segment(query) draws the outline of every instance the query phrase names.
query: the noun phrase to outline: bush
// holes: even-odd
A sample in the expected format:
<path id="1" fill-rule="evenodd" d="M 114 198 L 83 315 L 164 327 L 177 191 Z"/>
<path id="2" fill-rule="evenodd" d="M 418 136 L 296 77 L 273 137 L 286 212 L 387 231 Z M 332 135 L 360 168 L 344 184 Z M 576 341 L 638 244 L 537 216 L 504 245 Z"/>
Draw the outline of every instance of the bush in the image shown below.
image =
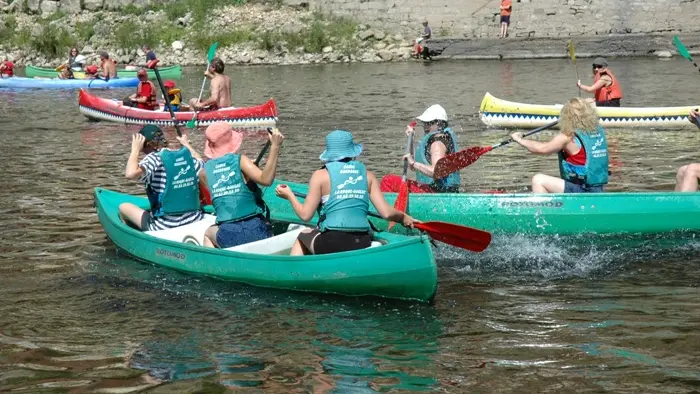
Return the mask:
<path id="1" fill-rule="evenodd" d="M 31 37 L 30 42 L 30 46 L 35 50 L 50 58 L 65 54 L 74 44 L 74 40 L 70 36 L 68 32 L 51 24 L 47 24 L 43 29 L 41 33 L 38 37 Z"/>
<path id="2" fill-rule="evenodd" d="M 223 47 L 232 46 L 240 43 L 252 41 L 256 39 L 256 36 L 253 30 L 249 28 L 241 28 L 230 31 L 221 31 L 214 34 L 205 36 L 199 35 L 195 35 L 192 39 L 194 46 L 198 49 L 206 52 L 212 43 L 218 41 L 219 47 Z"/>
<path id="3" fill-rule="evenodd" d="M 75 33 L 80 41 L 84 43 L 88 42 L 90 38 L 94 35 L 95 31 L 93 22 L 77 22 L 75 26 Z"/>
<path id="4" fill-rule="evenodd" d="M 139 47 L 144 44 L 142 35 L 138 25 L 132 21 L 127 20 L 118 25 L 114 31 L 115 42 L 121 49 L 133 49 Z"/>
<path id="5" fill-rule="evenodd" d="M 17 27 L 17 23 L 15 15 L 6 15 L 3 20 L 3 25 L 0 29 L 0 42 L 4 43 L 12 41 L 12 40 L 15 35 L 15 31 Z"/>

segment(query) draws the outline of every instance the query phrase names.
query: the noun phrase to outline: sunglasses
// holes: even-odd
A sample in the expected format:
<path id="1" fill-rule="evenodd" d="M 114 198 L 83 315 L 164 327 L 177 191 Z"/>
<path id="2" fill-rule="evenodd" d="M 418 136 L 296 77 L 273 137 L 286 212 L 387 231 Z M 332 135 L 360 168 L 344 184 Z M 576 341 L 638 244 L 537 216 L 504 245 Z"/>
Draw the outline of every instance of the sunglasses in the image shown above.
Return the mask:
<path id="1" fill-rule="evenodd" d="M 603 66 L 601 65 L 593 65 L 593 67 L 592 65 L 593 69 L 603 68 Z"/>

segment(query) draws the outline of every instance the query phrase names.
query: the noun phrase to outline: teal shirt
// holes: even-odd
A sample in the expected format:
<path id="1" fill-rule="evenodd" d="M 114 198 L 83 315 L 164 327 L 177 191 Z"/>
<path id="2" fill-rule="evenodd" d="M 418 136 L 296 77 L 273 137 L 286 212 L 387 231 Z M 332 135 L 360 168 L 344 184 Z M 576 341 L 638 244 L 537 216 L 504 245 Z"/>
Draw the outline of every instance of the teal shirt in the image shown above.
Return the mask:
<path id="1" fill-rule="evenodd" d="M 329 174 L 331 191 L 327 202 L 321 206 L 319 227 L 320 231 L 335 230 L 354 232 L 364 232 L 370 230 L 367 216 L 369 208 L 369 194 L 366 168 L 360 161 L 350 161 L 348 162 L 330 162 L 325 165 Z"/>
<path id="2" fill-rule="evenodd" d="M 419 142 L 415 156 L 415 161 L 427 165 L 432 165 L 430 154 L 431 139 L 436 135 L 440 133 L 446 133 L 450 138 L 453 144 L 447 144 L 447 154 L 455 153 L 458 149 L 456 137 L 449 127 L 440 132 L 440 130 L 426 134 Z M 429 184 L 435 190 L 439 192 L 456 192 L 461 182 L 461 177 L 458 171 L 443 178 L 436 180 L 421 173 L 417 172 L 416 177 L 417 181 L 424 184 Z"/>
<path id="3" fill-rule="evenodd" d="M 212 203 L 216 212 L 216 224 L 239 221 L 257 215 L 262 214 L 264 210 L 255 195 L 246 184 L 240 166 L 240 155 L 230 153 L 207 162 L 204 167 L 206 172 L 209 190 L 211 191 Z"/>
<path id="4" fill-rule="evenodd" d="M 190 152 L 187 148 L 183 147 L 176 151 L 165 149 L 157 153 L 161 159 L 166 174 L 165 187 L 164 191 L 159 194 L 147 191 L 153 214 L 156 217 L 167 215 L 179 215 L 190 212 L 197 211 L 200 209 L 199 195 L 199 185 L 196 168 L 195 161 Z"/>
<path id="5" fill-rule="evenodd" d="M 609 163 L 608 152 L 608 146 L 605 133 L 602 127 L 599 125 L 595 133 L 586 133 L 576 130 L 575 135 L 577 144 L 584 147 L 586 155 L 586 164 L 582 166 L 569 163 L 564 159 L 566 158 L 563 152 L 559 152 L 559 163 L 561 178 L 573 183 L 584 184 L 590 186 L 601 186 L 608 183 L 608 167 Z"/>

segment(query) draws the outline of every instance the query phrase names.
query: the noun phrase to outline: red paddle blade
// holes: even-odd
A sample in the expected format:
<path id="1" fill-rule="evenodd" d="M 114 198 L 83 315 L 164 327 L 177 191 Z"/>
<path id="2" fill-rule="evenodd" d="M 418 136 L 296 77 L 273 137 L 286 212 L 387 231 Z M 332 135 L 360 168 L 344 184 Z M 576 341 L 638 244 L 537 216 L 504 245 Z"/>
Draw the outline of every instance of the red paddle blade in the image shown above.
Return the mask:
<path id="1" fill-rule="evenodd" d="M 438 241 L 442 242 L 464 249 L 475 252 L 481 252 L 487 248 L 491 241 L 491 235 L 489 232 L 469 227 L 458 225 L 451 223 L 436 221 L 430 221 L 432 222 L 414 223 L 415 228 L 426 232 L 432 238 Z"/>
<path id="2" fill-rule="evenodd" d="M 407 181 L 403 181 L 400 187 L 400 189 L 394 204 L 394 208 L 402 212 L 406 212 L 407 207 L 408 203 L 409 190 Z M 396 223 L 391 221 L 388 226 L 389 231 Z"/>
<path id="3" fill-rule="evenodd" d="M 447 155 L 438 161 L 434 169 L 435 178 L 439 179 L 458 171 L 474 163 L 479 157 L 493 149 L 492 147 L 471 147 L 455 153 Z"/>
<path id="4" fill-rule="evenodd" d="M 200 182 L 199 187 L 200 201 L 200 205 L 202 206 L 211 205 L 212 203 L 211 196 L 209 191 L 206 185 L 205 185 Z"/>

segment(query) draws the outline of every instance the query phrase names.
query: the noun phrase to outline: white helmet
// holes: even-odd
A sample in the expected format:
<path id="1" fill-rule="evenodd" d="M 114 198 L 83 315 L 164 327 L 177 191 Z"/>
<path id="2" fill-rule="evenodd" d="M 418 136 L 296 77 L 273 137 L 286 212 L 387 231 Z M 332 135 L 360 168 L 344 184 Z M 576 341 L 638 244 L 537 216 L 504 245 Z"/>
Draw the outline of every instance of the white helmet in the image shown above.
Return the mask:
<path id="1" fill-rule="evenodd" d="M 445 110 L 441 105 L 435 104 L 426 109 L 423 114 L 417 117 L 418 120 L 425 122 L 431 122 L 437 120 L 448 121 L 447 115 Z"/>

